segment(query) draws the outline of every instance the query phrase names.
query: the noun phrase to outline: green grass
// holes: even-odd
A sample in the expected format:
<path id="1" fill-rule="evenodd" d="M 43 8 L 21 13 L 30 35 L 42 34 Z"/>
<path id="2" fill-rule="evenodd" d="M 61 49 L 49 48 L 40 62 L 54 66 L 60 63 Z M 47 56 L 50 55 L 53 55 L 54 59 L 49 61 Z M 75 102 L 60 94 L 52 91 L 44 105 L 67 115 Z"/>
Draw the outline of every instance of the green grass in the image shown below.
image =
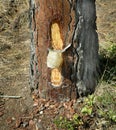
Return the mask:
<path id="1" fill-rule="evenodd" d="M 77 115 L 79 114 L 74 114 L 71 120 L 67 119 L 68 118 L 62 117 L 62 116 L 54 120 L 55 125 L 60 129 L 72 130 L 76 130 L 74 129 L 78 128 L 78 126 L 83 124 L 83 123 L 79 116 Z"/>
<path id="2" fill-rule="evenodd" d="M 116 82 L 116 45 L 114 44 L 112 45 L 106 49 L 101 51 L 100 54 L 100 58 L 101 68 L 102 76 L 101 81 L 106 81 L 106 82 L 111 84 L 113 81 L 115 86 Z"/>

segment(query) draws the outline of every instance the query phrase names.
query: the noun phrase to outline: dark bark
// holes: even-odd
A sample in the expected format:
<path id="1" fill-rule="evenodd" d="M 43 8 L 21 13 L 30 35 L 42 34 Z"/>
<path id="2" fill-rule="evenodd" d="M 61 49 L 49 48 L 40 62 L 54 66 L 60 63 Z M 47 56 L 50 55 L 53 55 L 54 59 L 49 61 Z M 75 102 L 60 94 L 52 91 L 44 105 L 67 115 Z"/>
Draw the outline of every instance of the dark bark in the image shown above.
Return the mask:
<path id="1" fill-rule="evenodd" d="M 98 36 L 96 30 L 96 13 L 95 0 L 77 0 L 75 10 L 76 8 L 76 19 L 77 25 L 75 33 L 75 41 L 77 42 L 74 42 L 75 48 L 75 56 L 79 55 L 78 56 L 78 60 L 75 61 L 74 72 L 76 72 L 75 75 L 76 79 L 76 84 L 77 90 L 80 96 L 84 96 L 92 93 L 95 91 L 95 87 L 97 86 L 99 75 L 99 62 L 98 51 L 99 47 L 98 42 Z"/>

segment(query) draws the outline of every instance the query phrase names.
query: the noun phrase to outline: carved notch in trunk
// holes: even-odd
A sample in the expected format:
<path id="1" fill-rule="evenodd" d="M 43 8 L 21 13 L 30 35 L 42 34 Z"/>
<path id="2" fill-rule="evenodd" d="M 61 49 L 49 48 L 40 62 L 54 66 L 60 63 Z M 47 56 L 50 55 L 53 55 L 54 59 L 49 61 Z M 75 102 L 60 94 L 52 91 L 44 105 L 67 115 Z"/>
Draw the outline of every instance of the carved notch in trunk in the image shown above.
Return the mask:
<path id="1" fill-rule="evenodd" d="M 56 50 L 62 51 L 63 46 L 63 42 L 61 38 L 60 29 L 58 23 L 53 23 L 51 26 L 51 40 L 52 38 L 51 46 L 53 49 L 53 51 L 56 51 L 56 53 L 59 53 L 55 62 L 57 62 L 54 64 L 58 64 L 58 68 L 55 68 L 51 69 L 51 84 L 54 86 L 60 86 L 62 83 L 62 76 L 61 72 L 62 68 L 62 61 L 63 63 L 62 53 L 61 52 L 57 52 L 58 51 Z M 52 56 L 54 57 L 56 55 L 53 54 Z"/>

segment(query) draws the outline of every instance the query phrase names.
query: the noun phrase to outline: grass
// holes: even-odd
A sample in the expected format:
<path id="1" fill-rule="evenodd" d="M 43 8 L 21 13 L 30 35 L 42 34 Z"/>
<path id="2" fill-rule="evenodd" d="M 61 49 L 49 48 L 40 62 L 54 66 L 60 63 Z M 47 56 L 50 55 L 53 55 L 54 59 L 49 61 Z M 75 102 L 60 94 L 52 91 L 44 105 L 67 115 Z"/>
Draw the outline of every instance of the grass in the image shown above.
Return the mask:
<path id="1" fill-rule="evenodd" d="M 82 106 L 78 106 L 81 107 L 80 111 L 79 111 L 73 115 L 71 119 L 69 119 L 65 117 L 60 116 L 60 117 L 54 120 L 54 124 L 56 125 L 58 129 L 69 130 L 75 130 L 80 128 L 80 125 L 82 129 L 86 128 L 86 124 L 91 130 L 91 121 L 92 121 L 94 125 L 95 125 L 95 121 L 98 121 L 100 125 L 94 126 L 94 128 L 99 127 L 101 129 L 103 129 L 104 126 L 106 130 L 108 129 L 109 130 L 110 127 L 115 128 L 116 118 L 116 108 L 115 110 L 116 105 L 115 98 L 116 100 L 116 95 L 114 93 L 110 94 L 110 92 L 103 91 L 105 92 L 101 95 L 100 96 L 96 95 L 89 95 L 88 97 L 84 98 L 84 101 Z M 87 119 L 88 117 L 88 121 Z M 90 123 L 89 121 L 90 119 Z"/>
<path id="2" fill-rule="evenodd" d="M 65 118 L 61 117 L 60 117 L 54 120 L 54 122 L 58 128 L 63 129 L 70 130 L 74 130 L 78 128 L 78 126 L 83 124 L 83 123 L 79 116 L 77 115 L 79 114 L 74 114 L 74 115 L 71 120 L 68 119 L 64 117 Z"/>
<path id="3" fill-rule="evenodd" d="M 114 44 L 111 45 L 111 46 L 106 49 L 105 49 L 101 51 L 100 52 L 100 60 L 101 66 L 102 76 L 101 81 L 104 81 L 108 83 L 109 84 L 110 82 L 111 85 L 115 85 L 116 83 L 116 45 Z"/>
<path id="4" fill-rule="evenodd" d="M 115 101 L 116 97 L 115 93 L 106 92 L 105 91 L 102 95 L 97 97 L 97 102 L 98 110 L 98 114 L 103 117 L 107 120 L 113 120 L 111 121 L 116 122 L 116 109 L 115 111 L 116 102 Z"/>

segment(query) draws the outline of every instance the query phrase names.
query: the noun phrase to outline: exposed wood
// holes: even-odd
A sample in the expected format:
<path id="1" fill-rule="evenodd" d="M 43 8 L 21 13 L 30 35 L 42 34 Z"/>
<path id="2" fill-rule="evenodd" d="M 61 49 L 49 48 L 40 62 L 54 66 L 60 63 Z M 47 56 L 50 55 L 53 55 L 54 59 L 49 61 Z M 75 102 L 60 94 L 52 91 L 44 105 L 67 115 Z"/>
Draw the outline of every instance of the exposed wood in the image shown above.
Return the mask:
<path id="1" fill-rule="evenodd" d="M 51 37 L 52 41 L 51 46 L 52 46 L 54 50 L 62 50 L 63 48 L 63 43 L 62 38 L 60 33 L 60 29 L 58 23 L 53 23 L 51 26 Z"/>

